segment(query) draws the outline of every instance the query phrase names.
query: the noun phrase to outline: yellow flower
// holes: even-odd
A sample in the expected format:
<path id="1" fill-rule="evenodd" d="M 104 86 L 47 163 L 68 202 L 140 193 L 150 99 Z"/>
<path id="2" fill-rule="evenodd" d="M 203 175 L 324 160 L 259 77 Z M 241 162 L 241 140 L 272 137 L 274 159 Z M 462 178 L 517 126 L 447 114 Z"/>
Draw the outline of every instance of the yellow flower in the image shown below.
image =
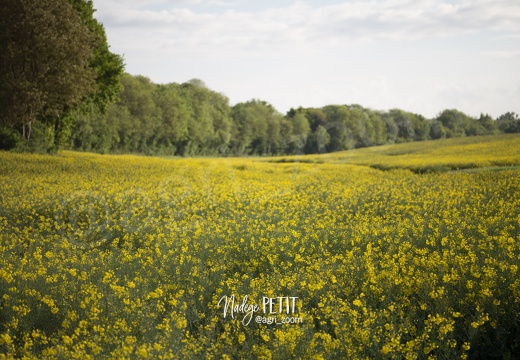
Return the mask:
<path id="1" fill-rule="evenodd" d="M 73 340 L 70 337 L 66 335 L 65 335 L 63 336 L 62 337 L 63 341 L 65 345 L 69 346 L 73 344 Z"/>

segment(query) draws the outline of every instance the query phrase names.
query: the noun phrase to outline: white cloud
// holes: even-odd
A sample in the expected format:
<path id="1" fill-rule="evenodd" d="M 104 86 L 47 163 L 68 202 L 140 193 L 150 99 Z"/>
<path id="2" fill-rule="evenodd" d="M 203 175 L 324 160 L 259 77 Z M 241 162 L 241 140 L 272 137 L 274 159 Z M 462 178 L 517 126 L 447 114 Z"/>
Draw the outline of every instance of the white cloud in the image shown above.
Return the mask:
<path id="1" fill-rule="evenodd" d="M 128 72 L 147 75 L 157 82 L 184 81 L 194 77 L 202 78 L 212 87 L 227 94 L 233 102 L 255 97 L 265 99 L 284 111 L 290 106 L 318 106 L 333 102 L 344 103 L 358 102 L 373 108 L 423 105 L 430 115 L 443 109 L 443 105 L 460 104 L 472 112 L 499 96 L 473 94 L 483 89 L 482 84 L 493 84 L 495 93 L 503 81 L 520 82 L 520 70 L 512 64 L 519 55 L 518 37 L 520 33 L 520 2 L 516 0 L 401 0 L 342 1 L 336 0 L 270 1 L 255 4 L 242 0 L 152 0 L 138 1 L 98 0 L 98 17 L 105 25 L 113 51 L 125 54 Z M 504 97 L 516 108 L 511 109 L 520 113 L 518 100 L 509 95 Z M 440 83 L 431 88 L 426 78 L 440 78 Z M 505 100 L 500 100 L 501 106 L 506 106 Z"/>
<path id="2" fill-rule="evenodd" d="M 483 52 L 483 56 L 487 56 L 492 58 L 508 60 L 507 59 L 519 58 L 520 56 L 520 51 L 486 51 L 488 52 Z"/>
<path id="3" fill-rule="evenodd" d="M 309 52 L 319 52 L 328 47 L 347 46 L 353 42 L 378 41 L 398 41 L 402 40 L 447 37 L 492 30 L 502 30 L 520 33 L 520 2 L 506 1 L 463 1 L 454 4 L 441 1 L 418 0 L 349 1 L 325 6 L 300 2 L 283 7 L 273 7 L 258 11 L 233 10 L 227 2 L 217 0 L 219 5 L 227 4 L 228 6 L 220 11 L 214 11 L 215 1 L 186 0 L 170 1 L 155 0 L 120 2 L 113 0 L 106 0 L 99 3 L 98 15 L 106 27 L 112 43 L 129 55 L 131 50 L 145 52 L 155 56 L 167 56 L 171 53 L 181 57 L 188 57 L 194 54 L 204 54 L 221 58 L 249 58 L 257 56 L 276 56 L 296 52 L 304 56 Z M 153 54 L 154 50 L 161 53 Z"/>
<path id="4" fill-rule="evenodd" d="M 231 10 L 209 13 L 202 8 L 190 11 L 190 5 L 202 3 L 206 6 L 210 3 L 193 0 L 175 1 L 132 1 L 123 3 L 112 0 L 106 0 L 98 6 L 102 20 L 109 26 L 155 28 L 163 33 L 175 35 L 186 30 L 187 25 L 191 31 L 190 38 L 192 45 L 209 38 L 217 41 L 221 36 L 228 37 L 232 33 L 233 37 L 254 39 L 269 37 L 291 41 L 324 41 L 336 41 L 344 39 L 399 38 L 452 35 L 456 32 L 472 32 L 486 30 L 497 30 L 520 31 L 520 3 L 516 1 L 463 1 L 453 4 L 440 1 L 400 1 L 396 0 L 374 1 L 350 1 L 328 6 L 313 6 L 297 2 L 292 5 L 281 8 L 272 8 L 258 12 L 236 11 Z"/>

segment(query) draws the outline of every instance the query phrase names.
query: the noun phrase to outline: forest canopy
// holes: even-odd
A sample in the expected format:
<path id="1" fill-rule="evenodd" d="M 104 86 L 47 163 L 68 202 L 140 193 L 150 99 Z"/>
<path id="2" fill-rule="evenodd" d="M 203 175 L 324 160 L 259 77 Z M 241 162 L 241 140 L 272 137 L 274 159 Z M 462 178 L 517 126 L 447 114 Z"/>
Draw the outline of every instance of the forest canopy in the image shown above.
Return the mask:
<path id="1" fill-rule="evenodd" d="M 231 105 L 228 98 L 224 94 L 211 90 L 199 78 L 183 83 L 156 84 L 146 77 L 123 74 L 121 78 L 121 91 L 116 101 L 109 103 L 105 109 L 93 106 L 89 112 L 76 112 L 70 126 L 69 136 L 62 144 L 62 148 L 100 153 L 131 153 L 166 156 L 264 156 L 294 154 L 324 153 L 378 145 L 446 138 L 520 132 L 520 120 L 517 114 L 508 112 L 495 119 L 482 113 L 477 119 L 455 109 L 444 110 L 431 120 L 421 115 L 399 109 L 384 111 L 375 110 L 358 105 L 329 105 L 319 108 L 296 108 L 283 115 L 267 102 L 256 99 Z M 42 129 L 39 134 L 45 134 L 47 123 L 43 121 L 37 125 Z M 30 139 L 36 144 L 45 143 L 44 139 Z"/>
<path id="2" fill-rule="evenodd" d="M 156 84 L 146 77 L 125 74 L 121 79 L 123 89 L 117 101 L 109 106 L 106 115 L 98 111 L 77 116 L 68 145 L 69 149 L 102 153 L 135 153 L 151 155 L 208 156 L 266 156 L 273 155 L 323 153 L 377 145 L 444 138 L 520 132 L 520 121 L 517 114 L 509 112 L 496 119 L 484 114 L 475 119 L 455 109 L 444 110 L 436 118 L 428 119 L 421 115 L 398 109 L 383 111 L 374 110 L 358 105 L 330 105 L 319 108 L 302 108 L 292 109 L 286 114 L 282 114 L 267 102 L 256 99 L 231 105 L 225 95 L 210 89 L 201 80 L 195 79 L 184 83 Z"/>

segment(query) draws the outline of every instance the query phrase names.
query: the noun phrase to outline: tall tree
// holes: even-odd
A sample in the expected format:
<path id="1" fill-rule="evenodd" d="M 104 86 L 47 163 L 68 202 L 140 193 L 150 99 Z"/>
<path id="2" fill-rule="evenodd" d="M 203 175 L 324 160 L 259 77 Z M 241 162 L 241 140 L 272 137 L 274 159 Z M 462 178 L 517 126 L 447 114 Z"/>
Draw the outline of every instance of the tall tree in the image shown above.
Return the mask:
<path id="1" fill-rule="evenodd" d="M 273 139 L 268 136 L 278 137 L 279 134 L 274 134 L 269 132 L 269 125 L 273 122 L 278 122 L 279 117 L 273 107 L 269 104 L 263 101 L 254 99 L 247 102 L 236 104 L 232 109 L 231 115 L 234 123 L 232 131 L 232 137 L 231 147 L 235 155 L 261 155 L 270 152 L 273 146 Z M 271 129 L 277 132 L 277 129 Z"/>
<path id="2" fill-rule="evenodd" d="M 104 27 L 94 16 L 95 11 L 92 0 L 67 0 L 77 11 L 83 22 L 90 32 L 93 38 L 93 51 L 89 63 L 89 67 L 95 72 L 95 91 L 86 98 L 79 108 L 69 108 L 69 110 L 64 116 L 50 119 L 54 126 L 54 139 L 56 148 L 63 143 L 65 138 L 69 135 L 69 129 L 74 121 L 75 113 L 83 113 L 96 112 L 106 113 L 108 105 L 114 101 L 122 88 L 120 79 L 124 70 L 124 63 L 122 57 L 110 51 Z"/>
<path id="3" fill-rule="evenodd" d="M 151 80 L 143 76 L 139 76 L 133 77 L 126 74 L 122 79 L 125 90 L 121 95 L 120 104 L 125 106 L 129 114 L 129 117 L 124 117 L 125 123 L 120 125 L 119 136 L 121 141 L 128 151 L 137 151 L 149 154 L 153 152 L 153 149 L 158 138 L 157 133 L 162 121 L 160 107 L 159 109 L 154 100 L 153 94 L 157 87 Z"/>
<path id="4" fill-rule="evenodd" d="M 156 104 L 159 108 L 162 114 L 162 122 L 157 135 L 158 139 L 157 143 L 160 154 L 169 155 L 175 155 L 182 142 L 186 141 L 188 137 L 189 110 L 184 99 L 180 96 L 180 88 L 177 84 L 159 85 L 154 95 Z"/>
<path id="5" fill-rule="evenodd" d="M 291 146 L 289 147 L 289 151 L 296 154 L 304 152 L 311 129 L 308 119 L 305 114 L 305 110 L 302 109 L 295 112 L 293 116 L 289 117 L 292 124 L 293 133 L 290 139 Z"/>
<path id="6" fill-rule="evenodd" d="M 96 10 L 94 9 L 92 0 L 67 0 L 72 4 L 91 33 L 94 38 L 94 47 L 92 56 L 89 63 L 89 67 L 95 71 L 96 77 L 96 90 L 92 95 L 89 100 L 104 113 L 109 104 L 113 102 L 122 89 L 120 79 L 124 71 L 124 63 L 123 58 L 119 55 L 111 52 L 104 27 L 94 16 Z"/>
<path id="7" fill-rule="evenodd" d="M 62 0 L 3 0 L 0 9 L 0 22 L 2 26 L 0 32 L 0 46 L 3 50 L 0 54 L 0 118 L 2 122 L 21 127 L 25 140 L 30 140 L 33 123 L 38 119 L 60 118 L 73 108 L 78 106 L 96 91 L 96 72 L 89 66 L 95 44 L 95 38 L 84 24 L 77 11 L 68 3 Z"/>

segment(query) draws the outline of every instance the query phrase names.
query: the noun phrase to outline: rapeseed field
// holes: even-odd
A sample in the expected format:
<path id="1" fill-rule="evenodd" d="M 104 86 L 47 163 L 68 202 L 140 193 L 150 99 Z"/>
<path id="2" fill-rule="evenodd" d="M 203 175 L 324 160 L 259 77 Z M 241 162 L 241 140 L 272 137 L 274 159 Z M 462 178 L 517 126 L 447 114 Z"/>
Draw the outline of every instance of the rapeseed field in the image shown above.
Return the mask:
<path id="1" fill-rule="evenodd" d="M 417 359 L 518 358 L 520 350 L 520 135 L 471 138 L 387 146 L 310 157 L 190 159 L 165 159 L 134 156 L 108 156 L 69 152 L 51 156 L 0 152 L 0 358 L 51 359 Z"/>

